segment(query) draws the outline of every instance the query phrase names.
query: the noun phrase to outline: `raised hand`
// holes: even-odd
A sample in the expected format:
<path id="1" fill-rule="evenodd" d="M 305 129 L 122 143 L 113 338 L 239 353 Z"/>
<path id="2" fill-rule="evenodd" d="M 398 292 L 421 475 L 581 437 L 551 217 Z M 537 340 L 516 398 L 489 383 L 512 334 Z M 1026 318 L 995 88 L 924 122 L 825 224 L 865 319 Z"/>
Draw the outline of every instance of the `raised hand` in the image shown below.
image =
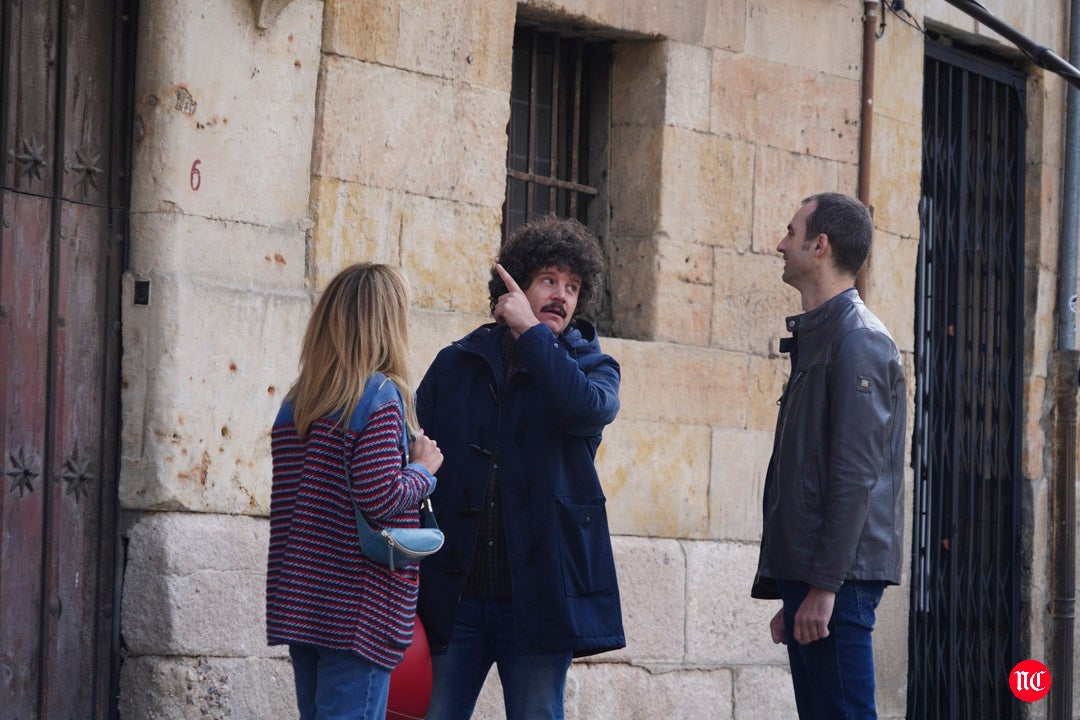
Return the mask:
<path id="1" fill-rule="evenodd" d="M 493 311 L 493 316 L 496 322 L 507 326 L 515 339 L 523 332 L 540 323 L 534 312 L 530 303 L 524 292 L 505 269 L 499 263 L 493 267 L 507 287 L 508 292 L 500 296 Z"/>

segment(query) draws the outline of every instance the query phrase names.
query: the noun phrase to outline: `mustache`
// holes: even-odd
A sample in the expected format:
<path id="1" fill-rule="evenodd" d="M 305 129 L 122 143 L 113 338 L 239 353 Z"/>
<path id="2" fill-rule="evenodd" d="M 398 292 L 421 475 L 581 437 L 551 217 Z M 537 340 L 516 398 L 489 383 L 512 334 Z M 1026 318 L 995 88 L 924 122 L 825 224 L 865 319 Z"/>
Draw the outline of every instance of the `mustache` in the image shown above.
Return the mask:
<path id="1" fill-rule="evenodd" d="M 550 303 L 541 308 L 541 312 L 549 312 L 557 314 L 562 317 L 566 317 L 565 307 L 560 303 Z"/>

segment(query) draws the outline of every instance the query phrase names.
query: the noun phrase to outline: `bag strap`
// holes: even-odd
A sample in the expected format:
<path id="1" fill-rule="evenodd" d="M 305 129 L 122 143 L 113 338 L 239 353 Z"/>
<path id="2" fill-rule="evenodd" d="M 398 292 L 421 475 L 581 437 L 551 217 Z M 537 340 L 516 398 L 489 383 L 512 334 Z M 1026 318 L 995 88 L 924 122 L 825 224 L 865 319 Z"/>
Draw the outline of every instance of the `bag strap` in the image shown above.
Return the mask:
<path id="1" fill-rule="evenodd" d="M 397 402 L 404 418 L 404 405 L 399 388 L 383 374 L 375 373 L 368 380 L 356 409 L 343 429 L 344 464 L 346 484 L 354 509 L 359 537 L 362 545 L 376 535 L 360 509 L 353 490 L 351 471 L 352 448 L 347 442 L 347 430 L 349 426 L 357 427 L 362 433 L 376 407 L 384 405 L 390 398 Z M 422 515 L 421 520 L 422 527 L 437 528 L 430 500 L 426 499 L 421 504 Z M 403 421 L 402 449 L 402 467 L 409 463 L 409 442 L 407 425 Z M 385 389 L 388 384 L 391 390 Z"/>

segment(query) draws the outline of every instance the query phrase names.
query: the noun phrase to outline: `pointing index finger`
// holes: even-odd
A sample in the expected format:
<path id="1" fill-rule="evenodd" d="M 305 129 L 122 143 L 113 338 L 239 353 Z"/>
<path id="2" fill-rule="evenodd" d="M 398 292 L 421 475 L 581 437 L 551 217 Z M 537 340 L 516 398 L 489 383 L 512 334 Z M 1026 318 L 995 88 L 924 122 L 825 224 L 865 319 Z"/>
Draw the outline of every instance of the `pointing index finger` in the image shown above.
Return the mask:
<path id="1" fill-rule="evenodd" d="M 523 292 L 510 274 L 505 269 L 501 264 L 496 263 L 494 267 L 497 272 L 510 292 Z"/>

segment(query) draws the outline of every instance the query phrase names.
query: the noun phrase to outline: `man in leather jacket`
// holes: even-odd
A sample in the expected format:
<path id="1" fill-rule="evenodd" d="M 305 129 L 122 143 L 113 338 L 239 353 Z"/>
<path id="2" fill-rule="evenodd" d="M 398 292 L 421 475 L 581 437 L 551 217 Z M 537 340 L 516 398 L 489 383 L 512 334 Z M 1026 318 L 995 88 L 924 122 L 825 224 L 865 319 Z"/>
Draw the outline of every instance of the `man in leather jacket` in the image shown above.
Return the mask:
<path id="1" fill-rule="evenodd" d="M 836 193 L 822 193 L 803 200 L 777 249 L 784 257 L 783 281 L 800 291 L 804 313 L 786 319 L 792 337 L 782 340 L 780 350 L 791 354 L 791 374 L 783 393 L 764 490 L 760 556 L 752 597 L 782 599 L 783 605 L 769 625 L 774 642 L 786 644 L 800 719 L 876 718 L 871 637 L 877 606 L 886 585 L 900 583 L 902 556 L 904 461 L 907 399 L 902 359 L 887 329 L 863 304 L 853 282 L 869 251 L 874 226 L 866 206 L 853 198 Z"/>

